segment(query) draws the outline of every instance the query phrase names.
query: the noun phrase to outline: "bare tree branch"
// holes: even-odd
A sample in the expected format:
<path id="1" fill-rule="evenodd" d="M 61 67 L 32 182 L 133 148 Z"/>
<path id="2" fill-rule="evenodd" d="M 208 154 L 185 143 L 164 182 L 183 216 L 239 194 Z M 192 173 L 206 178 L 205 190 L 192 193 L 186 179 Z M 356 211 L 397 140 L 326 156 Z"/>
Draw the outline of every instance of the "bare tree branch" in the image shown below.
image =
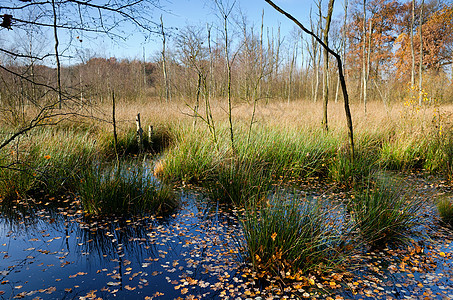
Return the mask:
<path id="1" fill-rule="evenodd" d="M 343 68 L 341 59 L 340 55 L 327 46 L 319 37 L 305 27 L 296 19 L 291 15 L 283 10 L 275 4 L 270 0 L 264 0 L 269 4 L 277 11 L 285 16 L 296 24 L 300 28 L 305 32 L 314 38 L 325 50 L 336 58 L 338 67 L 338 71 L 344 98 L 344 105 L 347 123 L 349 140 L 350 144 L 351 156 L 352 162 L 354 158 L 354 144 L 353 127 L 351 114 L 349 106 L 349 99 L 345 80 L 343 72 Z"/>
<path id="2" fill-rule="evenodd" d="M 0 47 L 0 51 L 5 53 L 16 58 L 18 57 L 23 58 L 27 58 L 39 60 L 42 60 L 50 56 L 52 54 L 46 54 L 45 56 L 41 57 L 34 56 L 32 55 L 17 53 L 1 48 Z"/>

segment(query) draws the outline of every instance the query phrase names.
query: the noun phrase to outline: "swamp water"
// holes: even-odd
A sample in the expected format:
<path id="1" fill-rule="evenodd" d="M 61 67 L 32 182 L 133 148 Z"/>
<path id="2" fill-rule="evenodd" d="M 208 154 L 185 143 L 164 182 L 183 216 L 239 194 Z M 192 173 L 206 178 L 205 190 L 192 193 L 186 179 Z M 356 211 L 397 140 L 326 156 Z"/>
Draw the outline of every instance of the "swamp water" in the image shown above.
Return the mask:
<path id="1" fill-rule="evenodd" d="M 87 220 L 83 214 L 78 200 L 67 197 L 45 201 L 32 205 L 26 202 L 18 203 L 9 210 L 4 207 L 0 220 L 0 298 L 55 299 L 183 299 L 230 299 L 243 298 L 260 299 L 291 298 L 325 298 L 329 296 L 350 299 L 453 299 L 452 255 L 453 248 L 451 231 L 443 231 L 431 224 L 419 229 L 423 231 L 431 230 L 430 238 L 404 249 L 389 249 L 368 253 L 353 260 L 357 266 L 348 271 L 355 275 L 349 279 L 334 277 L 319 277 L 313 285 L 294 282 L 285 287 L 274 285 L 261 285 L 249 271 L 241 255 L 240 245 L 243 241 L 242 229 L 233 210 L 213 202 L 194 191 L 180 191 L 180 207 L 170 215 L 163 217 L 146 216 L 127 219 L 117 218 L 106 220 Z M 334 199 L 340 195 L 333 196 L 308 193 L 304 196 L 311 199 Z M 432 224 L 432 212 L 428 208 L 426 216 Z"/>

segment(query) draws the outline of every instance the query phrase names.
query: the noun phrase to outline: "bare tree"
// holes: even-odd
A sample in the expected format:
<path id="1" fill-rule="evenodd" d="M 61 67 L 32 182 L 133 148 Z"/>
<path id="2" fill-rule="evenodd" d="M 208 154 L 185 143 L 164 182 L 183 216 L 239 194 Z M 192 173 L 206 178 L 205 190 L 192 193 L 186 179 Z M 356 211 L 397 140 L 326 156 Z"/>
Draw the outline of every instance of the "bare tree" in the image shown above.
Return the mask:
<path id="1" fill-rule="evenodd" d="M 232 74 L 230 52 L 230 42 L 228 34 L 228 26 L 229 18 L 232 12 L 236 2 L 235 0 L 232 4 L 223 2 L 222 0 L 215 0 L 218 10 L 223 21 L 224 46 L 225 60 L 226 67 L 227 71 L 227 91 L 228 113 L 228 120 L 229 124 L 230 136 L 231 148 L 234 155 L 236 152 L 234 140 L 234 134 L 232 118 L 232 97 L 231 88 Z"/>
<path id="2" fill-rule="evenodd" d="M 297 52 L 298 44 L 298 40 L 297 38 L 293 48 L 290 60 L 290 66 L 288 78 L 288 87 L 287 98 L 287 102 L 290 103 L 291 96 L 292 90 L 293 75 L 295 62 L 297 59 Z"/>
<path id="3" fill-rule="evenodd" d="M 329 61 L 328 52 L 326 48 L 324 48 L 324 55 L 323 78 L 323 113 L 322 124 L 325 131 L 328 131 L 328 120 L 327 111 L 329 92 L 328 83 L 328 79 Z M 329 0 L 328 7 L 328 11 L 327 11 L 325 27 L 323 31 L 323 41 L 327 48 L 329 44 L 328 39 L 334 4 L 334 0 Z"/>
<path id="4" fill-rule="evenodd" d="M 347 30 L 347 26 L 348 6 L 348 0 L 345 0 L 344 5 L 344 17 L 343 30 L 341 48 L 342 46 L 342 52 L 343 61 L 346 61 L 346 50 Z M 338 101 L 338 97 L 340 84 L 340 80 L 338 78 L 336 89 L 335 99 L 335 103 L 339 102 Z"/>
<path id="5" fill-rule="evenodd" d="M 53 23 L 53 28 L 55 44 L 55 55 L 57 67 L 57 80 L 58 100 L 58 105 L 60 109 L 62 108 L 62 104 L 61 85 L 61 72 L 60 57 L 58 47 L 59 47 L 59 43 L 57 27 L 57 16 L 55 0 L 52 0 Z"/>
<path id="6" fill-rule="evenodd" d="M 311 49 L 308 49 L 313 65 L 313 70 L 315 81 L 312 80 L 312 92 L 313 102 L 317 102 L 318 98 L 319 82 L 319 69 L 321 56 L 320 53 L 320 45 L 317 43 L 315 38 L 311 36 L 311 43 L 310 45 Z M 312 15 L 310 9 L 310 21 L 311 31 L 315 33 L 315 35 L 319 36 L 319 32 L 322 22 L 321 8 L 321 4 L 322 3 L 318 2 L 318 15 L 319 19 L 316 28 L 316 32 L 314 23 L 313 25 Z"/>
<path id="7" fill-rule="evenodd" d="M 197 75 L 196 79 L 195 104 L 193 108 L 194 114 L 194 128 L 196 125 L 196 121 L 199 116 L 200 99 L 202 95 L 204 86 L 207 79 L 209 69 L 207 64 L 208 54 L 207 50 L 203 45 L 206 38 L 203 36 L 204 28 L 198 28 L 191 26 L 187 26 L 180 31 L 176 38 L 176 47 L 180 57 L 181 57 L 181 63 L 186 67 L 194 71 Z M 186 77 L 185 80 L 189 81 L 191 79 Z"/>
<path id="8" fill-rule="evenodd" d="M 167 70 L 166 53 L 166 34 L 164 30 L 163 19 L 161 15 L 160 19 L 161 25 L 162 46 L 161 56 L 162 58 L 162 68 L 164 80 L 165 98 L 166 102 L 168 103 L 170 99 L 170 88 L 169 83 Z"/>
<path id="9" fill-rule="evenodd" d="M 336 58 L 338 69 L 339 76 L 343 93 L 344 101 L 344 105 L 347 123 L 349 141 L 351 160 L 353 163 L 354 159 L 354 140 L 353 129 L 352 118 L 349 105 L 349 99 L 345 79 L 344 80 L 342 61 L 340 55 L 335 52 L 326 45 L 319 37 L 309 30 L 304 26 L 296 19 L 291 15 L 283 10 L 275 4 L 270 0 L 264 0 L 268 3 L 276 10 L 285 16 L 296 24 L 300 28 L 306 33 L 313 37 L 324 49 L 327 49 L 328 53 L 332 55 Z"/>
<path id="10" fill-rule="evenodd" d="M 214 83 L 213 77 L 214 63 L 212 50 L 211 43 L 211 26 L 207 23 L 207 36 L 209 56 L 209 87 L 206 79 L 205 84 L 205 92 L 204 96 L 205 100 L 205 108 L 206 114 L 205 121 L 207 124 L 211 134 L 216 147 L 218 151 L 217 137 L 215 123 L 212 114 L 210 101 L 212 94 L 211 96 L 212 87 L 211 87 Z"/>
<path id="11" fill-rule="evenodd" d="M 366 25 L 367 21 L 366 14 L 366 0 L 363 0 L 363 14 L 362 35 L 362 90 L 362 94 L 364 106 L 364 110 L 366 114 L 367 94 L 367 89 L 366 62 L 367 61 L 366 54 L 366 38 L 367 34 Z"/>
<path id="12" fill-rule="evenodd" d="M 63 46 L 58 38 L 60 32 L 66 32 L 69 37 L 74 32 L 85 32 L 91 34 L 103 34 L 116 39 L 123 39 L 124 35 L 121 29 L 121 25 L 126 22 L 135 25 L 137 29 L 147 35 L 156 33 L 155 24 L 150 18 L 152 9 L 158 7 L 158 0 L 141 1 L 131 0 L 115 0 L 100 2 L 95 2 L 87 0 L 53 0 L 49 1 L 17 1 L 1 2 L 0 11 L 4 12 L 1 26 L 19 32 L 28 28 L 35 28 L 45 33 L 52 30 L 55 41 L 54 53 L 39 54 L 33 53 L 25 53 L 14 47 L 10 50 L 1 45 L 0 52 L 12 60 L 19 57 L 42 62 L 49 64 L 48 57 L 55 56 L 57 77 L 56 81 L 48 78 L 56 78 L 52 76 L 36 76 L 36 66 L 31 73 L 23 71 L 25 66 L 14 63 L 0 65 L 0 71 L 3 79 L 30 85 L 40 91 L 28 102 L 33 106 L 28 109 L 29 116 L 12 132 L 0 142 L 0 149 L 4 148 L 21 135 L 37 127 L 57 124 L 56 117 L 60 120 L 75 115 L 79 116 L 89 114 L 76 95 L 71 87 L 63 84 L 61 76 L 61 58 L 68 59 L 70 55 L 61 55 L 62 48 L 69 54 L 73 39 Z M 42 66 L 40 68 L 47 74 L 51 74 L 56 71 L 48 67 Z M 31 10 L 39 11 L 39 18 L 29 18 Z M 65 108 L 60 111 L 59 107 Z"/>
<path id="13" fill-rule="evenodd" d="M 413 34 L 415 19 L 415 0 L 412 0 L 411 15 L 410 37 L 411 56 L 412 60 L 411 71 L 411 87 L 414 87 L 415 85 L 415 59 L 414 40 L 414 32 Z"/>
<path id="14" fill-rule="evenodd" d="M 423 79 L 422 75 L 423 69 L 423 42 L 422 37 L 423 37 L 422 33 L 423 17 L 423 12 L 424 0 L 422 0 L 420 8 L 420 19 L 419 30 L 420 48 L 420 52 L 419 71 L 419 106 L 421 106 L 423 102 L 423 94 L 422 83 Z"/>
<path id="15" fill-rule="evenodd" d="M 367 96 L 368 84 L 369 80 L 371 63 L 372 41 L 373 24 L 373 20 L 371 17 L 369 21 L 368 39 L 367 43 L 368 45 L 368 49 L 366 59 L 366 70 L 364 84 L 364 111 L 366 114 L 367 110 L 367 106 L 366 108 L 367 100 Z"/>

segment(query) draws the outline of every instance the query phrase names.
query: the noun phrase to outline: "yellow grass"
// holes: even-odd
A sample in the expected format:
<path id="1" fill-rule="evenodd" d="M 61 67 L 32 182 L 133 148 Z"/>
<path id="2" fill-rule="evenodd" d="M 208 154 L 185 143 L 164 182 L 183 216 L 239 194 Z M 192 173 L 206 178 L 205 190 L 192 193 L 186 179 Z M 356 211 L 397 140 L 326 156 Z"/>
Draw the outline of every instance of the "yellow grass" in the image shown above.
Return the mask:
<path id="1" fill-rule="evenodd" d="M 367 114 L 364 113 L 363 104 L 352 104 L 351 109 L 355 133 L 359 135 L 365 133 L 387 132 L 392 131 L 396 134 L 410 135 L 417 134 L 431 126 L 435 126 L 435 122 L 445 123 L 444 128 L 448 125 L 448 117 L 453 111 L 453 104 L 427 106 L 419 109 L 415 106 L 406 106 L 402 103 L 394 103 L 386 106 L 381 102 L 369 102 L 367 106 Z M 117 108 L 117 118 L 119 126 L 130 127 L 135 126 L 135 116 L 140 112 L 143 127 L 146 129 L 148 125 L 159 126 L 169 126 L 194 122 L 193 103 L 188 103 L 184 101 L 174 101 L 167 103 L 151 98 L 147 103 L 118 103 Z M 321 127 L 322 102 L 315 103 L 307 101 L 296 101 L 289 103 L 281 101 L 267 103 L 257 103 L 254 125 L 276 126 L 290 129 L 312 129 Z M 346 126 L 344 107 L 343 103 L 329 103 L 328 112 L 329 128 L 335 132 L 345 132 Z M 234 126 L 249 126 L 254 105 L 245 103 L 234 104 L 233 111 Z M 218 123 L 227 122 L 227 101 L 213 101 L 211 103 L 214 121 Z M 103 118 L 111 118 L 111 107 L 104 106 L 100 108 L 104 113 Z M 200 115 L 205 116 L 205 109 L 202 104 L 199 109 Z M 198 120 L 196 124 L 202 124 L 202 120 Z"/>

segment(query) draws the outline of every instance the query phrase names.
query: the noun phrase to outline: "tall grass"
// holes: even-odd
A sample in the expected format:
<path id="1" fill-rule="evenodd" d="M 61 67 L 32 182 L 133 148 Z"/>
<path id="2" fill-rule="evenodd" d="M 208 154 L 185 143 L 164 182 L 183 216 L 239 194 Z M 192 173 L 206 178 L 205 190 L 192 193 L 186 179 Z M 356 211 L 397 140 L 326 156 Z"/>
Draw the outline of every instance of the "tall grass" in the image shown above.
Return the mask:
<path id="1" fill-rule="evenodd" d="M 84 210 L 91 215 L 134 214 L 140 214 L 146 212 L 150 212 L 160 214 L 166 213 L 177 207 L 178 203 L 170 187 L 168 186 L 159 184 L 156 180 L 150 173 L 146 171 L 144 166 L 136 162 L 127 166 L 118 165 L 108 166 L 93 165 L 82 173 L 78 190 Z"/>
<path id="2" fill-rule="evenodd" d="M 453 175 L 453 132 L 452 127 L 448 128 L 438 129 L 434 132 L 431 133 L 431 138 L 427 140 L 426 153 L 426 159 L 424 163 L 424 168 L 429 171 L 434 172 L 441 172 L 445 174 L 450 180 Z"/>
<path id="3" fill-rule="evenodd" d="M 393 140 L 385 141 L 382 146 L 380 162 L 386 169 L 393 170 L 409 170 L 422 167 L 425 160 L 425 150 L 426 152 L 425 140 L 420 136 L 409 136 L 404 137 L 402 136 Z"/>
<path id="4" fill-rule="evenodd" d="M 335 154 L 331 156 L 328 165 L 328 172 L 329 178 L 335 182 L 340 183 L 343 185 L 349 185 L 353 183 L 361 181 L 363 178 L 367 178 L 373 172 L 380 168 L 379 163 L 381 142 L 380 137 L 375 134 L 363 133 L 360 135 L 356 136 L 355 156 L 353 161 L 352 161 L 346 145 L 339 147 Z"/>
<path id="5" fill-rule="evenodd" d="M 222 134 L 226 128 L 216 131 L 220 134 L 216 145 L 206 130 L 200 129 L 193 130 L 187 127 L 180 127 L 172 146 L 165 154 L 156 171 L 157 175 L 164 180 L 189 182 L 204 185 L 212 198 L 237 203 L 241 203 L 258 198 L 264 197 L 271 188 L 273 183 L 288 179 L 305 178 L 311 176 L 325 176 L 327 168 L 327 161 L 334 149 L 336 142 L 334 138 L 319 139 L 313 134 L 301 131 L 293 132 L 285 132 L 281 129 L 259 128 L 253 131 L 250 140 L 247 132 L 239 127 L 236 133 L 236 143 L 237 153 L 233 154 L 230 149 L 226 134 Z"/>
<path id="6" fill-rule="evenodd" d="M 447 117 L 433 119 L 434 109 L 428 106 L 423 109 L 423 113 L 395 104 L 386 111 L 382 109 L 382 104 L 370 103 L 369 112 L 365 117 L 360 106 L 353 106 L 356 138 L 356 156 L 353 166 L 347 154 L 345 125 L 339 104 L 332 104 L 330 119 L 331 128 L 326 134 L 318 126 L 319 121 L 316 112 L 321 110 L 320 105 L 299 101 L 289 104 L 280 102 L 260 105 L 255 117 L 256 123 L 248 134 L 251 107 L 240 103 L 234 111 L 236 146 L 237 153 L 232 154 L 229 146 L 227 121 L 221 101 L 212 103 L 218 143 L 214 144 L 208 130 L 198 122 L 198 126 L 193 130 L 193 121 L 183 102 L 165 106 L 153 101 L 149 103 L 140 103 L 140 107 L 124 103 L 118 105 L 118 117 L 120 126 L 118 147 L 120 154 L 134 154 L 139 152 L 134 126 L 135 111 L 142 111 L 142 116 L 147 124 L 154 124 L 157 130 L 151 143 L 144 135 L 144 152 L 159 152 L 164 144 L 169 146 L 162 157 L 158 174 L 161 178 L 170 181 L 181 181 L 195 183 L 208 182 L 219 182 L 219 187 L 229 190 L 234 194 L 241 188 L 228 182 L 240 182 L 255 175 L 273 178 L 273 182 L 311 178 L 327 179 L 342 183 L 360 180 L 376 169 L 409 170 L 420 168 L 433 172 L 442 172 L 450 176 L 453 167 L 453 139 Z M 74 174 L 94 160 L 102 161 L 112 159 L 114 152 L 111 124 L 99 125 L 93 122 L 75 126 L 62 123 L 55 128 L 34 131 L 20 139 L 19 160 L 9 154 L 11 149 L 3 149 L 1 156 L 3 166 L 16 163 L 15 167 L 25 172 L 8 169 L 0 169 L 0 180 L 5 183 L 0 189 L 0 193 L 9 197 L 38 189 L 58 193 L 73 186 Z M 444 106 L 446 111 L 452 107 Z"/>
<path id="7" fill-rule="evenodd" d="M 236 159 L 232 159 L 219 163 L 215 168 L 209 179 L 203 183 L 210 198 L 214 200 L 219 200 L 223 202 L 229 202 L 238 205 L 243 205 L 250 202 L 256 201 L 267 196 L 268 191 L 271 190 L 273 181 L 271 168 L 264 163 Z"/>
<path id="8" fill-rule="evenodd" d="M 206 128 L 193 129 L 190 123 L 180 125 L 174 133 L 176 137 L 162 159 L 158 173 L 161 178 L 172 181 L 181 181 L 194 183 L 209 182 L 218 182 L 218 186 L 237 194 L 234 190 L 240 190 L 240 182 L 248 182 L 244 178 L 259 177 L 273 178 L 273 182 L 311 178 L 329 179 L 345 185 L 365 179 L 372 173 L 379 170 L 411 170 L 424 168 L 432 172 L 441 171 L 450 175 L 453 162 L 453 140 L 449 133 L 435 134 L 434 129 L 428 126 L 408 135 L 408 130 L 414 129 L 418 123 L 411 119 L 400 128 L 392 124 L 376 128 L 362 129 L 356 135 L 356 147 L 354 163 L 350 158 L 345 133 L 341 130 L 332 130 L 326 133 L 321 130 L 306 126 L 298 128 L 284 125 L 278 126 L 256 125 L 249 134 L 247 127 L 239 125 L 235 127 L 236 154 L 231 153 L 225 124 L 219 122 L 217 144 L 214 144 Z M 267 185 L 268 179 L 263 180 Z"/>
<path id="9" fill-rule="evenodd" d="M 365 185 L 359 188 L 355 193 L 349 204 L 349 208 L 352 220 L 356 225 L 363 241 L 373 247 L 380 247 L 392 242 L 408 242 L 412 229 L 421 222 L 420 210 L 423 204 L 420 199 L 412 197 L 409 192 L 394 180 L 384 175 L 374 177 L 374 181 L 370 181 Z"/>
<path id="10" fill-rule="evenodd" d="M 137 136 L 136 128 L 130 127 L 121 131 L 118 137 L 116 149 L 120 157 L 124 157 L 136 154 L 147 153 L 155 154 L 162 151 L 170 144 L 171 138 L 169 129 L 164 127 L 160 127 L 156 130 L 154 130 L 150 138 L 146 131 L 142 136 L 142 143 L 140 146 Z M 106 156 L 113 157 L 116 155 L 115 150 L 115 144 L 112 132 L 103 131 L 100 135 L 100 147 Z"/>
<path id="11" fill-rule="evenodd" d="M 329 160 L 335 152 L 340 143 L 337 136 L 324 133 L 321 129 L 317 130 L 313 130 L 309 128 L 294 128 L 258 126 L 251 132 L 251 138 L 247 143 L 247 137 L 245 132 L 238 134 L 238 139 L 242 139 L 238 148 L 239 155 L 245 159 L 265 162 L 266 164 L 271 165 L 274 176 L 278 177 L 293 178 L 303 178 L 320 176 L 324 178 L 327 174 Z"/>
<path id="12" fill-rule="evenodd" d="M 264 203 L 247 206 L 241 220 L 245 235 L 245 247 L 248 258 L 256 270 L 270 273 L 279 276 L 288 272 L 291 274 L 300 273 L 304 274 L 316 271 L 323 271 L 338 266 L 342 259 L 341 251 L 338 245 L 340 235 L 331 224 L 327 213 L 318 203 L 295 197 L 277 197 Z"/>
<path id="13" fill-rule="evenodd" d="M 47 194 L 55 195 L 67 192 L 75 192 L 78 187 L 79 177 L 82 171 L 89 170 L 94 162 L 102 163 L 111 160 L 114 154 L 111 133 L 100 128 L 83 130 L 79 128 L 62 124 L 56 127 L 48 127 L 34 130 L 26 136 L 20 138 L 14 147 L 4 149 L 0 154 L 0 197 L 7 199 L 15 199 L 33 195 L 41 191 Z M 119 136 L 119 151 L 125 156 L 132 153 L 138 153 L 138 145 L 135 132 L 132 128 Z M 155 152 L 159 151 L 168 144 L 169 136 L 166 130 L 157 130 L 150 141 L 146 135 L 144 142 L 144 152 Z"/>
<path id="14" fill-rule="evenodd" d="M 227 155 L 227 150 L 218 150 L 216 145 L 212 141 L 209 136 L 207 130 L 199 129 L 193 131 L 190 125 L 174 127 L 172 146 L 165 152 L 163 161 L 159 162 L 159 170 L 156 169 L 156 175 L 167 181 L 199 182 L 207 179 L 215 166 L 219 160 L 223 160 Z"/>
<path id="15" fill-rule="evenodd" d="M 21 168 L 21 166 L 11 165 L 7 167 L 0 168 L 0 197 L 4 202 L 9 201 L 17 199 L 25 198 L 28 191 L 31 190 L 34 185 L 34 178 L 33 174 L 30 174 L 30 170 L 26 170 Z"/>
<path id="16" fill-rule="evenodd" d="M 3 161 L 1 162 L 0 177 L 1 186 L 0 189 L 0 196 L 7 198 L 11 198 L 24 197 L 28 194 L 32 194 L 37 191 L 43 191 L 49 194 L 56 194 L 70 190 L 74 187 L 77 180 L 75 175 L 82 170 L 94 160 L 96 151 L 94 142 L 87 133 L 75 133 L 71 131 L 47 129 L 40 129 L 21 139 L 16 150 L 11 150 L 10 155 L 4 151 Z"/>
<path id="17" fill-rule="evenodd" d="M 296 177 L 325 176 L 329 159 L 335 151 L 337 143 L 336 136 L 330 136 L 324 139 L 313 132 L 300 130 L 286 131 L 281 128 L 273 128 L 261 127 L 253 131 L 249 141 L 248 133 L 244 128 L 238 127 L 236 134 L 236 141 L 237 152 L 234 158 L 230 150 L 228 142 L 223 127 L 218 131 L 220 135 L 216 146 L 205 129 L 192 130 L 184 127 L 177 130 L 177 138 L 173 141 L 173 145 L 165 154 L 163 165 L 160 175 L 163 179 L 188 181 L 195 182 L 215 178 L 218 171 L 224 169 L 224 165 L 228 164 L 228 161 L 234 160 L 235 166 L 231 165 L 237 169 L 238 162 L 243 162 L 247 164 L 255 164 L 260 168 L 270 169 L 274 177 Z M 248 169 L 244 166 L 243 170 Z"/>
<path id="18" fill-rule="evenodd" d="M 74 190 L 77 185 L 78 179 L 78 174 L 92 164 L 93 161 L 102 159 L 97 152 L 96 142 L 88 133 L 56 130 L 46 130 L 39 135 L 40 142 L 35 144 L 32 148 L 31 153 L 32 158 L 38 165 L 34 166 L 36 176 L 37 184 L 36 188 L 44 190 L 46 193 L 54 195 L 65 192 Z"/>

